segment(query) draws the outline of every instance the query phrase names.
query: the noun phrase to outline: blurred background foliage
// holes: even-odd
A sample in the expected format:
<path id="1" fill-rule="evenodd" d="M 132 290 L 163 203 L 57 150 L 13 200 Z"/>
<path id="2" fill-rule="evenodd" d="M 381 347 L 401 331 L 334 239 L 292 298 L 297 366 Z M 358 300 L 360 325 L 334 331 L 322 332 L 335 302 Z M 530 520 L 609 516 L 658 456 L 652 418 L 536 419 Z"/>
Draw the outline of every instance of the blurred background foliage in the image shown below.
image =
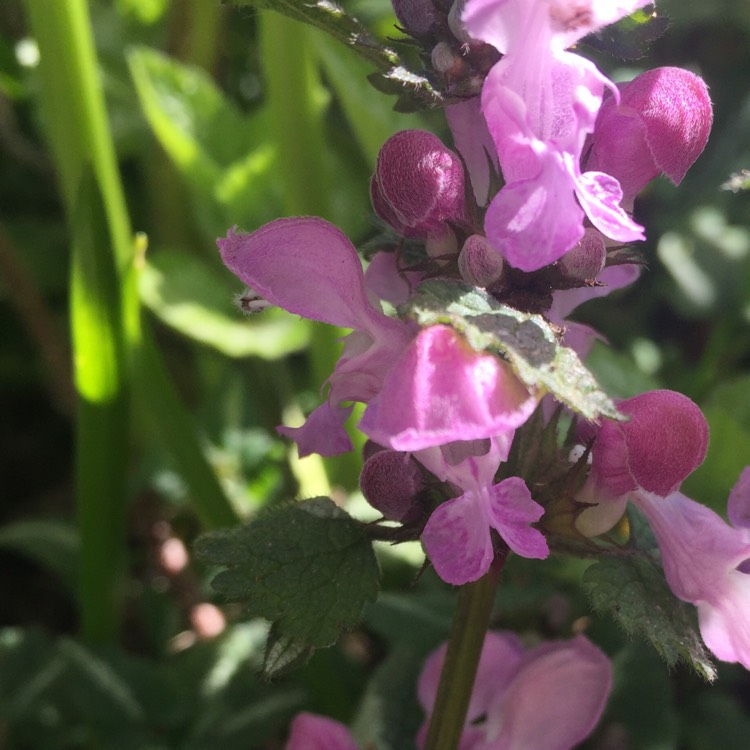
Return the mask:
<path id="1" fill-rule="evenodd" d="M 200 531 L 251 517 L 267 502 L 325 494 L 357 507 L 357 458 L 299 460 L 272 428 L 297 421 L 314 406 L 337 355 L 336 333 L 278 311 L 243 319 L 231 302 L 239 284 L 222 268 L 213 242 L 233 224 L 249 231 L 278 216 L 317 213 L 335 222 L 359 245 L 376 233 L 366 189 L 380 144 L 398 128 L 425 127 L 447 136 L 439 111 L 404 116 L 365 82 L 368 66 L 320 33 L 277 16 L 204 0 L 4 0 L 0 10 L 0 537 L 0 748 L 279 748 L 290 716 L 304 707 L 353 723 L 361 741 L 383 748 L 410 748 L 421 717 L 413 692 L 422 657 L 446 637 L 454 595 L 429 572 L 415 582 L 420 550 L 380 549 L 384 592 L 356 631 L 285 678 L 266 685 L 256 677 L 267 626 L 232 609 L 215 610 L 205 571 L 189 562 L 190 545 Z M 679 189 L 659 179 L 638 199 L 636 216 L 647 227 L 649 268 L 632 288 L 582 307 L 579 318 L 597 327 L 612 346 L 597 345 L 590 366 L 616 397 L 662 386 L 685 392 L 705 410 L 713 434 L 706 463 L 684 484 L 685 493 L 723 513 L 729 489 L 750 455 L 750 194 L 724 185 L 750 163 L 750 5 L 732 0 L 662 0 L 658 11 L 671 19 L 669 30 L 635 63 L 597 54 L 599 65 L 619 80 L 656 65 L 682 65 L 705 77 L 714 100 L 716 121 L 710 143 Z M 744 670 L 722 666 L 718 685 L 710 688 L 680 668 L 669 673 L 647 645 L 629 642 L 611 622 L 592 620 L 579 584 L 582 563 L 512 561 L 498 597 L 494 625 L 516 628 L 528 638 L 566 636 L 583 627 L 616 660 L 616 689 L 602 727 L 586 747 L 613 750 L 741 750 L 750 735 L 750 682 Z M 345 6 L 382 38 L 401 37 L 386 0 L 349 0 Z M 94 38 L 96 57 L 82 62 L 85 79 L 65 67 L 81 49 L 75 33 Z M 117 398 L 75 406 L 74 377 L 80 390 L 115 388 Z M 106 99 L 107 120 L 97 120 L 87 92 Z M 75 7 L 83 25 L 66 27 L 60 16 Z M 107 172 L 107 143 L 113 146 L 120 174 Z M 90 147 L 94 178 L 84 177 Z"/>

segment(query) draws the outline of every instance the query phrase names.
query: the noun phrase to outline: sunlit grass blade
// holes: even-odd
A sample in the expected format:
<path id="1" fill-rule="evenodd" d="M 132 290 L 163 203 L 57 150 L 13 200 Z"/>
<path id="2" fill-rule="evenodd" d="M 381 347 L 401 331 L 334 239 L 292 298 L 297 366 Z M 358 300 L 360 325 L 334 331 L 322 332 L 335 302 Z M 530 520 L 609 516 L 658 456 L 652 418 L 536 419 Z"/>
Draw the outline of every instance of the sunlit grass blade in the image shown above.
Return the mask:
<path id="1" fill-rule="evenodd" d="M 88 173 L 83 182 L 73 222 L 73 243 L 70 292 L 71 328 L 74 356 L 74 379 L 78 397 L 76 433 L 76 499 L 81 542 L 80 589 L 82 630 L 89 639 L 100 641 L 113 640 L 118 632 L 122 573 L 125 561 L 125 535 L 128 415 L 119 279 L 110 250 L 106 214 L 93 173 Z"/>

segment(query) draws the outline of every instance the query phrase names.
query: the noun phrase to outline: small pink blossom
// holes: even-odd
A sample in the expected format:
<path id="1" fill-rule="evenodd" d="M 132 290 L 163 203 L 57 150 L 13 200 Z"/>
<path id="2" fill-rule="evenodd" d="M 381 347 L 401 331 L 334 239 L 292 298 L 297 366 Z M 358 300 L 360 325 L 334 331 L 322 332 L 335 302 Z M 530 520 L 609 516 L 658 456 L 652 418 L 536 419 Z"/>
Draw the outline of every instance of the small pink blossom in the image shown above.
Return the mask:
<path id="1" fill-rule="evenodd" d="M 616 179 L 602 172 L 581 172 L 580 159 L 587 135 L 592 133 L 606 86 L 615 87 L 590 61 L 565 50 L 581 37 L 611 23 L 645 5 L 648 0 L 622 0 L 616 3 L 599 0 L 468 0 L 462 18 L 470 35 L 496 47 L 504 56 L 488 73 L 481 95 L 482 112 L 495 146 L 506 184 L 491 201 L 485 219 L 486 234 L 498 251 L 515 267 L 531 272 L 557 260 L 581 240 L 584 211 L 594 226 L 610 238 L 622 242 L 643 239 L 642 229 L 621 208 L 622 191 Z"/>

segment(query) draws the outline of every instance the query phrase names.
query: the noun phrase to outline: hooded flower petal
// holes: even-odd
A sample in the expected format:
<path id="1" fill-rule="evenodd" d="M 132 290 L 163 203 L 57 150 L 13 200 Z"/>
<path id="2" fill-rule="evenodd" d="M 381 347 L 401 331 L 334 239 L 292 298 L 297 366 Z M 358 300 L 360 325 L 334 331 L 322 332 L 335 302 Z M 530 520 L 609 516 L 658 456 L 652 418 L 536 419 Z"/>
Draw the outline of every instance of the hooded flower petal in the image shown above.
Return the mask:
<path id="1" fill-rule="evenodd" d="M 227 267 L 255 292 L 273 304 L 295 314 L 341 327 L 376 331 L 387 325 L 385 316 L 371 305 L 367 296 L 361 264 L 353 245 L 339 229 L 325 220 L 313 217 L 295 217 L 276 220 L 249 234 L 240 233 L 230 230 L 226 238 L 217 240 L 222 259 Z"/>
<path id="2" fill-rule="evenodd" d="M 670 66 L 647 71 L 628 83 L 619 86 L 619 102 L 613 98 L 608 99 L 601 108 L 592 139 L 592 146 L 587 161 L 587 168 L 604 171 L 618 179 L 628 204 L 651 179 L 662 173 L 678 184 L 706 145 L 712 122 L 712 107 L 707 88 L 701 78 L 688 71 Z"/>
<path id="3" fill-rule="evenodd" d="M 359 750 L 349 731 L 343 724 L 328 718 L 309 713 L 301 713 L 293 720 L 290 730 L 290 734 L 285 750 Z"/>
<path id="4" fill-rule="evenodd" d="M 515 429 L 529 417 L 536 405 L 536 398 L 529 393 L 507 364 L 495 356 L 476 352 L 449 326 L 437 325 L 422 330 L 390 370 L 377 397 L 371 401 L 360 423 L 360 429 L 377 443 L 397 450 L 412 451 L 453 442 L 487 438 Z"/>
<path id="5" fill-rule="evenodd" d="M 592 451 L 592 476 L 597 486 L 606 494 L 613 497 L 621 496 L 637 488 L 663 496 L 673 492 L 681 483 L 704 459 L 708 443 L 708 426 L 702 412 L 690 399 L 679 393 L 666 390 L 655 390 L 620 402 L 617 408 L 631 419 L 624 422 L 608 420 L 597 430 L 589 426 L 582 427 L 582 436 L 585 441 L 595 434 L 596 438 Z"/>
<path id="6" fill-rule="evenodd" d="M 611 666 L 606 656 L 582 635 L 568 641 L 545 643 L 525 653 L 514 634 L 489 632 L 485 637 L 460 748 L 475 750 L 570 750 L 589 735 L 600 718 L 611 689 Z M 442 646 L 427 659 L 419 680 L 418 695 L 428 717 L 421 731 L 417 746 L 422 747 L 430 711 L 435 700 L 440 673 L 445 660 L 446 647 Z"/>
<path id="7" fill-rule="evenodd" d="M 590 734 L 600 719 L 611 689 L 611 666 L 607 657 L 582 635 L 566 642 L 544 644 L 528 652 L 506 692 L 499 695 L 488 708 L 483 741 L 475 746 L 475 750 L 518 749 L 570 750 Z"/>
<path id="8" fill-rule="evenodd" d="M 711 510 L 678 493 L 663 497 L 641 492 L 633 497 L 635 503 L 646 516 L 659 544 L 667 582 L 676 596 L 697 606 L 701 633 L 706 644 L 720 660 L 739 663 L 750 670 L 750 575 L 744 566 L 750 558 L 750 536 L 745 529 L 733 529 Z"/>
<path id="9" fill-rule="evenodd" d="M 371 199 L 376 213 L 402 235 L 408 237 L 425 237 L 435 232 L 441 233 L 445 222 L 462 223 L 465 219 L 464 170 L 460 159 L 441 142 L 434 134 L 419 130 L 403 130 L 390 137 L 382 147 L 378 156 L 376 170 L 371 182 Z"/>

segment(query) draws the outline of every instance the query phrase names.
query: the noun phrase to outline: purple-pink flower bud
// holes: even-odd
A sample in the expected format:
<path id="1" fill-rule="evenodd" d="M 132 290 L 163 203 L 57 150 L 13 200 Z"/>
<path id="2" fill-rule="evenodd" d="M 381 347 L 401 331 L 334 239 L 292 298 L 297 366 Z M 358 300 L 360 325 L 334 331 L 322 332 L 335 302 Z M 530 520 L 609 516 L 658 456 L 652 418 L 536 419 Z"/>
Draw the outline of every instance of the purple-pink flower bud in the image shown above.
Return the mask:
<path id="1" fill-rule="evenodd" d="M 604 172 L 618 178 L 626 201 L 631 201 L 650 180 L 662 173 L 678 184 L 705 147 L 712 123 L 712 106 L 706 85 L 699 76 L 680 68 L 662 67 L 645 72 L 630 82 L 620 86 L 620 104 L 610 97 L 601 107 L 594 131 L 591 151 L 585 169 Z"/>
<path id="2" fill-rule="evenodd" d="M 579 242 L 558 261 L 558 265 L 563 273 L 569 278 L 583 281 L 595 279 L 605 266 L 606 258 L 606 249 L 603 237 L 599 231 L 592 228 L 588 228 Z"/>
<path id="3" fill-rule="evenodd" d="M 668 390 L 656 390 L 619 402 L 618 409 L 630 418 L 627 422 L 606 421 L 597 432 L 592 451 L 592 474 L 598 486 L 613 496 L 620 496 L 639 488 L 663 497 L 675 491 L 686 477 L 703 462 L 707 448 L 709 433 L 707 422 L 697 405 L 684 395 Z"/>
<path id="4" fill-rule="evenodd" d="M 429 36 L 440 24 L 441 19 L 445 24 L 445 14 L 440 14 L 431 0 L 392 0 L 392 5 L 395 13 L 404 30 L 416 38 Z"/>
<path id="5" fill-rule="evenodd" d="M 458 269 L 463 279 L 471 285 L 486 288 L 499 280 L 503 272 L 504 262 L 502 257 L 485 237 L 481 235 L 474 234 L 467 238 L 458 257 Z"/>
<path id="6" fill-rule="evenodd" d="M 414 460 L 406 453 L 388 450 L 382 450 L 369 457 L 364 464 L 360 476 L 360 487 L 366 500 L 389 520 L 407 522 L 414 519 L 419 511 L 419 503 L 416 497 L 423 487 L 424 483 L 421 470 Z"/>
<path id="7" fill-rule="evenodd" d="M 405 130 L 394 134 L 381 148 L 370 187 L 372 203 L 376 213 L 402 235 L 408 237 L 424 237 L 442 230 L 445 222 L 463 223 L 465 219 L 464 169 L 460 159 L 433 134 L 419 130 Z"/>

